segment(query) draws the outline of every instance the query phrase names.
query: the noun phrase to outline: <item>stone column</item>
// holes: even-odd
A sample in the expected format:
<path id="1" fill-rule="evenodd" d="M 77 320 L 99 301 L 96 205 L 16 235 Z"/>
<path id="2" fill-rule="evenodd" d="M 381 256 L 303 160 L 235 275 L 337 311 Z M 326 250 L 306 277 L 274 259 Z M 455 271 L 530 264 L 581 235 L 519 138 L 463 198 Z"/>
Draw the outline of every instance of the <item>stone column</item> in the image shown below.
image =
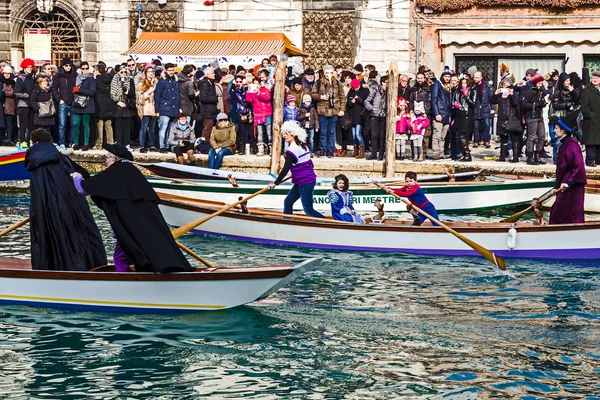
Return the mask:
<path id="1" fill-rule="evenodd" d="M 9 21 L 10 9 L 10 0 L 0 0 L 0 60 L 5 60 L 10 61 L 11 56 L 10 47 L 10 41 L 11 29 Z"/>
<path id="2" fill-rule="evenodd" d="M 98 1 L 94 0 L 84 0 L 82 12 L 83 19 L 82 32 L 82 46 L 83 54 L 82 61 L 86 61 L 92 63 L 99 61 L 99 27 L 98 18 L 100 10 L 100 5 Z"/>

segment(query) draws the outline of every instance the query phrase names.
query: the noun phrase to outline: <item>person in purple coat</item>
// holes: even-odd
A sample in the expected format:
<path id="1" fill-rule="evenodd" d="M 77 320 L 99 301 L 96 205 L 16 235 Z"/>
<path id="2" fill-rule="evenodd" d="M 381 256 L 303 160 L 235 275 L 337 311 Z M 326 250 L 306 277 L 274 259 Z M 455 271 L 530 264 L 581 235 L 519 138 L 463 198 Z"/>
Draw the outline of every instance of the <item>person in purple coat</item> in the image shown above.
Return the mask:
<path id="1" fill-rule="evenodd" d="M 556 188 L 558 192 L 550 213 L 549 224 L 559 224 L 584 223 L 584 208 L 585 186 L 587 182 L 584 161 L 579 143 L 572 136 L 572 132 L 577 123 L 577 111 L 569 114 L 557 122 L 554 129 L 554 133 L 561 143 L 558 153 L 556 167 Z"/>

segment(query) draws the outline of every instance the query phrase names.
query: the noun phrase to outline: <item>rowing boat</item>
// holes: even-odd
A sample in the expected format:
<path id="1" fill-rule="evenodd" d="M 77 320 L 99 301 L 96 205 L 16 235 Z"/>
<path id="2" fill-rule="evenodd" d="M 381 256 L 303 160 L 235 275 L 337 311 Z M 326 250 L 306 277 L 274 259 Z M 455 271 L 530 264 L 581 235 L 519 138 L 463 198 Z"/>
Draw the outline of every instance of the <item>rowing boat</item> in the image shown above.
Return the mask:
<path id="1" fill-rule="evenodd" d="M 0 302 L 35 306 L 80 308 L 106 311 L 145 312 L 187 312 L 220 310 L 240 306 L 266 297 L 288 284 L 319 263 L 320 259 L 310 259 L 293 266 L 278 266 L 237 268 L 199 269 L 195 272 L 161 274 L 133 272 L 115 272 L 113 266 L 96 271 L 78 272 L 56 271 L 32 271 L 29 260 L 0 259 Z"/>
<path id="2" fill-rule="evenodd" d="M 257 243 L 348 251 L 379 252 L 398 252 L 428 255 L 467 256 L 478 255 L 472 248 L 440 228 L 431 226 L 428 222 L 419 227 L 410 226 L 410 221 L 389 220 L 363 225 L 326 219 L 320 219 L 304 216 L 286 216 L 277 212 L 250 208 L 248 215 L 237 211 L 228 211 L 205 222 L 192 232 L 197 234 L 210 235 Z M 589 222 L 578 224 L 540 226 L 525 222 L 513 224 L 468 222 L 464 223 L 446 223 L 453 229 L 492 252 L 506 258 L 575 259 L 600 259 L 600 222 Z M 161 200 L 160 209 L 167 222 L 174 226 L 180 226 L 213 213 L 222 207 L 223 203 L 201 201 L 159 193 Z"/>
<path id="3" fill-rule="evenodd" d="M 158 163 L 139 163 L 139 165 L 151 171 L 156 175 L 168 178 L 227 181 L 229 177 L 233 178 L 237 181 L 242 181 L 266 183 L 273 182 L 277 176 L 266 174 L 248 173 L 231 171 L 219 169 L 212 169 L 166 162 L 160 162 Z M 375 180 L 383 183 L 398 181 L 398 178 L 382 178 L 378 179 L 370 178 L 350 178 L 350 184 L 371 183 Z M 456 180 L 471 180 L 483 171 L 472 171 L 452 174 Z M 421 176 L 419 181 L 448 181 L 449 177 L 446 173 L 441 175 Z M 317 178 L 318 182 L 333 183 L 334 178 Z"/>
<path id="4" fill-rule="evenodd" d="M 493 210 L 528 204 L 534 198 L 553 188 L 555 183 L 554 179 L 533 179 L 529 180 L 507 180 L 500 182 L 468 182 L 437 184 L 425 182 L 421 186 L 428 198 L 436 207 L 438 211 L 448 213 L 468 213 Z M 230 204 L 238 201 L 240 195 L 244 197 L 266 186 L 250 182 L 240 182 L 238 187 L 234 187 L 228 182 L 217 181 L 200 183 L 193 182 L 189 184 L 161 179 L 148 179 L 157 192 L 210 201 L 220 201 Z M 382 191 L 373 184 L 351 185 L 355 210 L 359 212 L 371 212 L 375 210 L 374 201 L 379 198 L 385 205 L 385 210 L 392 212 L 406 211 L 406 207 L 400 200 Z M 250 200 L 248 205 L 255 208 L 281 209 L 291 186 L 284 184 Z M 330 212 L 328 193 L 333 184 L 320 182 L 314 189 L 313 205 L 316 210 Z M 302 202 L 295 202 L 295 210 L 302 210 Z"/>
<path id="5" fill-rule="evenodd" d="M 8 181 L 27 180 L 30 176 L 29 172 L 25 169 L 24 162 L 26 151 L 18 151 L 14 152 L 0 154 L 0 181 Z"/>

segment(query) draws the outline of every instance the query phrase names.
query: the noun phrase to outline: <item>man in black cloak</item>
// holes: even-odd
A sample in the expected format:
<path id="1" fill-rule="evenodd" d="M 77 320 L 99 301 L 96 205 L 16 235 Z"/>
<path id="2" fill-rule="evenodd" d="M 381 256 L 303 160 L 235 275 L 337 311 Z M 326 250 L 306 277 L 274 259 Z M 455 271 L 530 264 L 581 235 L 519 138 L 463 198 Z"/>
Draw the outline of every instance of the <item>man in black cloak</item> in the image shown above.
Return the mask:
<path id="1" fill-rule="evenodd" d="M 104 245 L 98 228 L 91 213 L 88 203 L 74 188 L 69 175 L 76 171 L 89 176 L 86 170 L 58 151 L 53 143 L 50 133 L 44 129 L 37 129 L 31 132 L 31 146 L 27 151 L 25 158 L 25 167 L 31 173 L 30 184 L 30 214 L 31 260 L 33 270 L 86 271 L 95 267 L 106 265 L 107 261 Z"/>
<path id="2" fill-rule="evenodd" d="M 107 169 L 90 178 L 85 179 L 78 173 L 71 174 L 78 193 L 91 195 L 94 203 L 104 211 L 117 239 L 117 245 L 115 249 L 115 266 L 119 272 L 123 270 L 123 265 L 134 264 L 137 272 L 177 272 L 194 270 L 178 247 L 158 207 L 160 200 L 144 176 L 131 162 L 134 156 L 121 144 L 107 144 L 102 147 L 109 152 L 107 156 Z M 123 261 L 126 256 L 127 262 Z"/>

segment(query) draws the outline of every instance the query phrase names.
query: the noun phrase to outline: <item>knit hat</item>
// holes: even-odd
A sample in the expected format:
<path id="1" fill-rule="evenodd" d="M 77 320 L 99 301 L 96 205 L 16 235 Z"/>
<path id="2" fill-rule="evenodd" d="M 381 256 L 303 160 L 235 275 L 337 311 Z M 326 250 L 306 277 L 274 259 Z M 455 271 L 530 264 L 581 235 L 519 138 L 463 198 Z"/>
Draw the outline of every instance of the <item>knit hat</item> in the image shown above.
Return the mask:
<path id="1" fill-rule="evenodd" d="M 64 57 L 62 61 L 61 66 L 69 65 L 73 65 L 72 60 L 68 57 Z"/>
<path id="2" fill-rule="evenodd" d="M 286 96 L 286 103 L 290 104 L 292 102 L 296 102 L 296 98 L 295 96 L 291 94 Z"/>
<path id="3" fill-rule="evenodd" d="M 355 90 L 359 88 L 360 86 L 360 82 L 359 80 L 355 78 L 356 79 L 352 79 L 351 84 L 352 89 L 356 89 Z"/>
<path id="4" fill-rule="evenodd" d="M 353 69 L 359 72 L 364 72 L 364 70 L 362 64 L 358 63 L 360 64 L 355 65 Z"/>
<path id="5" fill-rule="evenodd" d="M 302 79 L 299 77 L 295 77 L 292 81 L 292 87 L 296 84 L 300 84 L 301 86 L 302 82 Z"/>
<path id="6" fill-rule="evenodd" d="M 414 113 L 419 112 L 422 114 L 426 113 L 425 112 L 424 102 L 419 102 L 415 101 L 414 104 Z"/>
<path id="7" fill-rule="evenodd" d="M 569 74 L 565 72 L 561 72 L 563 73 L 560 73 L 558 81 L 559 85 L 562 86 L 566 80 L 570 78 Z"/>
<path id="8" fill-rule="evenodd" d="M 534 75 L 535 73 L 535 69 L 531 68 L 527 69 L 525 74 L 528 75 Z"/>
<path id="9" fill-rule="evenodd" d="M 3 73 L 8 73 L 12 74 L 12 70 L 11 66 L 7 65 L 5 65 L 3 69 Z"/>
<path id="10" fill-rule="evenodd" d="M 468 68 L 467 73 L 472 76 L 478 71 L 478 70 L 476 66 L 472 66 Z"/>
<path id="11" fill-rule="evenodd" d="M 503 83 L 507 83 L 511 86 L 513 85 L 513 81 L 511 80 L 509 76 L 506 77 L 501 80 L 502 85 Z"/>
<path id="12" fill-rule="evenodd" d="M 304 71 L 304 75 L 315 75 L 315 73 L 314 69 L 310 68 L 309 68 Z"/>
<path id="13" fill-rule="evenodd" d="M 218 114 L 216 120 L 219 121 L 223 120 L 227 120 L 229 119 L 228 115 L 222 112 Z"/>
<path id="14" fill-rule="evenodd" d="M 398 106 L 403 105 L 408 106 L 408 101 L 405 99 L 401 97 L 400 96 L 397 100 L 397 102 Z"/>
<path id="15" fill-rule="evenodd" d="M 297 124 L 296 121 L 290 121 L 283 122 L 281 129 L 282 135 L 287 133 L 292 135 L 298 138 L 300 142 L 305 143 L 307 138 L 307 132 Z"/>
<path id="16" fill-rule="evenodd" d="M 240 72 L 245 70 L 245 68 L 243 66 L 239 65 L 238 67 L 237 65 L 236 72 L 237 73 L 239 74 Z"/>
<path id="17" fill-rule="evenodd" d="M 600 71 L 594 71 L 593 73 L 592 71 L 592 76 L 600 77 Z"/>
<path id="18" fill-rule="evenodd" d="M 304 96 L 303 94 L 302 101 L 303 103 L 310 102 L 312 103 L 312 99 L 311 95 L 307 94 L 305 94 Z"/>
<path id="19" fill-rule="evenodd" d="M 446 75 L 450 75 L 451 77 L 452 73 L 452 72 L 448 66 L 445 66 L 444 69 L 441 74 L 440 77 L 442 77 Z"/>
<path id="20" fill-rule="evenodd" d="M 203 71 L 201 70 L 197 70 L 194 75 L 194 78 L 198 80 L 202 78 L 204 75 Z"/>
<path id="21" fill-rule="evenodd" d="M 538 74 L 534 75 L 533 75 L 530 80 L 532 84 L 532 85 L 536 85 L 537 83 L 542 82 L 544 81 L 544 77 L 542 75 Z"/>
<path id="22" fill-rule="evenodd" d="M 28 67 L 35 67 L 35 62 L 30 58 L 26 58 L 21 61 L 20 67 L 24 69 Z"/>
<path id="23" fill-rule="evenodd" d="M 571 134 L 573 130 L 577 125 L 577 118 L 580 110 L 576 110 L 578 111 L 571 112 L 564 117 L 557 121 L 557 124 L 567 131 L 567 133 Z"/>

